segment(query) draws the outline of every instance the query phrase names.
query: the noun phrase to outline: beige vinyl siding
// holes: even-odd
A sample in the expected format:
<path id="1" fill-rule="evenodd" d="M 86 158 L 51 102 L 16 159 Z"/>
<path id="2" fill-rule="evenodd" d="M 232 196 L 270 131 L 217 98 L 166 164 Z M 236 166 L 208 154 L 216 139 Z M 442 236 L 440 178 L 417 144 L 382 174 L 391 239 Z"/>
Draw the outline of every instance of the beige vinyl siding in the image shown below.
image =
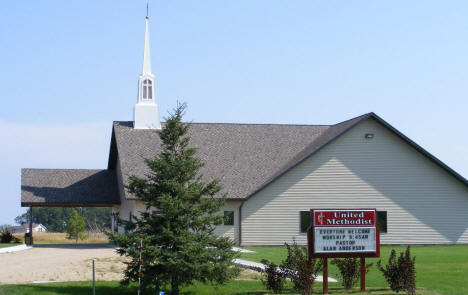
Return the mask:
<path id="1" fill-rule="evenodd" d="M 238 243 L 239 235 L 238 237 L 239 231 L 239 207 L 241 203 L 240 201 L 234 201 L 228 200 L 220 211 L 220 215 L 224 213 L 224 211 L 233 211 L 234 213 L 234 225 L 220 225 L 216 227 L 215 232 L 217 235 L 231 238 L 233 240 L 237 243 Z"/>
<path id="2" fill-rule="evenodd" d="M 229 237 L 237 243 L 238 242 L 239 222 L 239 207 L 241 203 L 240 201 L 226 201 L 225 205 L 221 209 L 219 214 L 223 215 L 224 211 L 234 211 L 234 225 L 220 225 L 216 227 L 214 233 L 221 236 Z M 126 202 L 133 202 L 131 207 L 133 211 L 134 216 L 140 216 L 140 213 L 146 211 L 146 206 L 144 202 L 140 201 L 131 200 Z M 152 207 L 149 211 L 157 210 L 156 208 Z"/>
<path id="3" fill-rule="evenodd" d="M 244 205 L 242 211 L 242 245 L 281 245 L 286 241 L 290 242 L 294 236 L 300 244 L 306 244 L 306 233 L 300 233 L 300 212 L 315 208 L 375 208 L 382 211 L 387 211 L 388 233 L 380 235 L 383 244 L 443 244 L 468 243 L 468 187 L 455 178 L 373 119 L 368 119 L 346 133 L 311 157 L 282 176 L 252 197 Z M 365 139 L 365 133 L 374 133 L 374 139 Z"/>
<path id="4" fill-rule="evenodd" d="M 120 199 L 121 203 L 120 206 L 113 206 L 113 213 L 118 213 L 120 218 L 128 221 L 129 213 L 134 211 L 134 200 L 127 200 L 125 197 L 122 173 L 119 156 L 117 158 L 116 171 L 119 190 Z M 119 233 L 123 233 L 124 232 L 124 228 L 120 225 L 117 229 Z"/>

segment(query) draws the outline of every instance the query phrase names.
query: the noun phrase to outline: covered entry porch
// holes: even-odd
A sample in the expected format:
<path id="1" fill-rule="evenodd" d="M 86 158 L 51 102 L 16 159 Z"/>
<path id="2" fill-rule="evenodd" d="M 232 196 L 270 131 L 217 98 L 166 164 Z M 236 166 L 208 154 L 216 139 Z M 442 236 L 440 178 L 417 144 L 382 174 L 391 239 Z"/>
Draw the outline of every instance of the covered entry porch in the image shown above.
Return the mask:
<path id="1" fill-rule="evenodd" d="M 120 199 L 115 170 L 64 169 L 22 169 L 21 174 L 21 207 L 30 207 L 29 214 L 29 244 L 33 245 L 34 241 L 32 228 L 34 213 L 34 207 L 111 207 L 120 205 Z M 112 219 L 111 226 L 113 227 L 114 223 Z"/>

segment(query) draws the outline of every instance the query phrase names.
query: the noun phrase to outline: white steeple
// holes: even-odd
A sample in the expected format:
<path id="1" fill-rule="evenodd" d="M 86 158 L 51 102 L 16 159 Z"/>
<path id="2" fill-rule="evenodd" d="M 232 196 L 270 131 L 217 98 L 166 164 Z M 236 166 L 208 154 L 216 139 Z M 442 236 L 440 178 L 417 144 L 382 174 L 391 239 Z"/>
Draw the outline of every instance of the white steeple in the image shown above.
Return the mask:
<path id="1" fill-rule="evenodd" d="M 138 85 L 138 97 L 137 102 L 134 108 L 134 129 L 161 129 L 161 126 L 159 118 L 159 111 L 158 106 L 155 101 L 155 77 L 151 70 L 150 48 L 149 41 L 149 33 L 148 26 L 149 20 L 148 13 L 147 11 L 146 22 L 146 26 L 144 48 L 143 65 L 142 72 L 139 78 Z"/>
<path id="2" fill-rule="evenodd" d="M 151 73 L 151 63 L 150 52 L 149 33 L 148 25 L 149 21 L 149 17 L 147 15 L 146 17 L 146 26 L 145 33 L 144 52 L 143 67 L 142 71 L 143 75 L 145 73 Z"/>

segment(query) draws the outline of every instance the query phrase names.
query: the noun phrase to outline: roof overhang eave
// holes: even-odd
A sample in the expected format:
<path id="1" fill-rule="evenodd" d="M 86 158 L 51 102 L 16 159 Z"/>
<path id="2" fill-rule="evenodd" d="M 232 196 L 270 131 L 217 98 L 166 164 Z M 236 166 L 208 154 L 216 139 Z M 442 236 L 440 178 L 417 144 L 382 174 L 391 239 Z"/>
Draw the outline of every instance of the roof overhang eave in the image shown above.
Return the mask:
<path id="1" fill-rule="evenodd" d="M 118 206 L 121 204 L 119 203 L 50 203 L 30 202 L 21 202 L 21 207 L 109 207 Z"/>

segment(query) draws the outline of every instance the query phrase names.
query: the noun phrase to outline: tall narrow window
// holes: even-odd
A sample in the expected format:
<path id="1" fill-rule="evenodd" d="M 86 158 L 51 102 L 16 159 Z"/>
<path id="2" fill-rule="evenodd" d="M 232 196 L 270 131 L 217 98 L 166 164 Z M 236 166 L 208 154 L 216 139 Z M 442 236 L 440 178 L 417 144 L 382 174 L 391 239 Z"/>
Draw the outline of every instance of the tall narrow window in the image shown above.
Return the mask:
<path id="1" fill-rule="evenodd" d="M 152 81 L 148 79 L 147 79 L 143 81 L 143 87 L 142 85 L 143 90 L 143 94 L 142 98 L 145 99 L 152 99 Z"/>
<path id="2" fill-rule="evenodd" d="M 300 211 L 300 231 L 304 233 L 305 232 L 306 232 L 310 225 L 310 211 Z"/>
<path id="3" fill-rule="evenodd" d="M 387 233 L 387 211 L 377 211 L 377 225 L 380 231 L 380 233 Z"/>
<path id="4" fill-rule="evenodd" d="M 223 224 L 226 225 L 234 225 L 234 211 L 224 211 L 224 220 Z"/>
<path id="5" fill-rule="evenodd" d="M 152 81 L 150 80 L 148 80 L 148 99 L 152 99 Z"/>

